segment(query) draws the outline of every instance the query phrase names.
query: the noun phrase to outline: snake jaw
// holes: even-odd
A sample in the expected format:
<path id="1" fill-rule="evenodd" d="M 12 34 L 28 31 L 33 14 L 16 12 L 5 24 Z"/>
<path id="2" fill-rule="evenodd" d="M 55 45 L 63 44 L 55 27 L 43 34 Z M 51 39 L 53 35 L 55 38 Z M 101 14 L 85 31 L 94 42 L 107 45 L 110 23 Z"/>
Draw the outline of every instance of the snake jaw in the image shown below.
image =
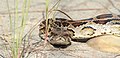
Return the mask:
<path id="1" fill-rule="evenodd" d="M 54 46 L 55 47 L 63 48 L 69 46 L 71 44 L 70 37 L 62 36 L 58 36 L 60 35 L 52 37 L 52 39 L 48 41 L 48 42 Z"/>

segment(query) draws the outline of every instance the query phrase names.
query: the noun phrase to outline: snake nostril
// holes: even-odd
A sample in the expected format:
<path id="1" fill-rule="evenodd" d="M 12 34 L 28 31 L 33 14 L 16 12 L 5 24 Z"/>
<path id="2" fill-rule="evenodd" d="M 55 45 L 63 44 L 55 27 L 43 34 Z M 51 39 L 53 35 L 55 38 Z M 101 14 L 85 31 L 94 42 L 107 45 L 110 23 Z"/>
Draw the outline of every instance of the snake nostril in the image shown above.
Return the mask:
<path id="1" fill-rule="evenodd" d="M 88 34 L 86 35 L 90 35 L 92 34 Z"/>

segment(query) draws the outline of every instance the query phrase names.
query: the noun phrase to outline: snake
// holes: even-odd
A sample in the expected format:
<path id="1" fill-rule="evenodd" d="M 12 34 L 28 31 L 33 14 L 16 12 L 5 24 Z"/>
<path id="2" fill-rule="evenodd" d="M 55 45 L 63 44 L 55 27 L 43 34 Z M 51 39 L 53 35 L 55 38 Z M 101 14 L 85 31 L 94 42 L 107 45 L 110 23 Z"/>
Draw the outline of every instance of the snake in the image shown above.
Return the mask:
<path id="1" fill-rule="evenodd" d="M 69 44 L 70 46 L 72 41 L 79 42 L 86 42 L 91 39 L 95 37 L 101 36 L 106 34 L 110 34 L 118 36 L 120 36 L 120 15 L 110 14 L 100 14 L 102 15 L 98 15 L 92 18 L 89 18 L 77 20 L 76 19 L 72 20 L 63 18 L 54 18 L 54 19 L 52 18 L 48 19 L 47 23 L 48 25 L 46 26 L 46 20 L 41 21 L 39 25 L 39 37 L 44 40 L 45 40 L 46 36 L 46 28 L 47 26 L 48 28 L 48 33 L 47 35 L 48 39 L 47 41 L 52 45 L 55 47 L 61 47 L 65 48 L 69 46 Z"/>

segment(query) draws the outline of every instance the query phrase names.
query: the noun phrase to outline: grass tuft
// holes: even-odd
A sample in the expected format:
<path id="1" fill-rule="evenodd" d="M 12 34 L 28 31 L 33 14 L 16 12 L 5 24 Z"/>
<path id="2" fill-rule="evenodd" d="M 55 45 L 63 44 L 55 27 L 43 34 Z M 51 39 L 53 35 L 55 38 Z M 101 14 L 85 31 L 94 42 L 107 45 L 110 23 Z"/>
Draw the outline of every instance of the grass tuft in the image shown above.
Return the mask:
<path id="1" fill-rule="evenodd" d="M 26 22 L 28 19 L 28 13 L 30 5 L 30 0 L 24 0 L 22 8 L 22 18 L 21 20 L 18 14 L 18 10 L 20 10 L 18 8 L 19 4 L 19 0 L 14 0 L 15 4 L 15 12 L 14 19 L 12 19 L 12 17 L 10 13 L 9 3 L 7 2 L 10 0 L 6 0 L 9 14 L 10 24 L 10 30 L 12 34 L 11 40 L 13 41 L 9 44 L 9 45 L 11 49 L 11 58 L 21 58 L 20 54 L 21 56 L 21 52 L 22 40 L 22 39 L 24 35 L 25 26 Z"/>

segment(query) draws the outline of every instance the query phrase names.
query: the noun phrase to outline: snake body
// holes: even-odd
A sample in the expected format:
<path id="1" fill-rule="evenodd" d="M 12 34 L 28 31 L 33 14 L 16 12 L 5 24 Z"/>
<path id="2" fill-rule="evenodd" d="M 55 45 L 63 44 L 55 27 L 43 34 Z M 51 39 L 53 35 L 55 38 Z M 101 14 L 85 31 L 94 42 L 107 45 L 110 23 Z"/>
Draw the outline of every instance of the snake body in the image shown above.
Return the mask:
<path id="1" fill-rule="evenodd" d="M 110 34 L 115 35 L 116 33 L 118 37 L 120 34 L 120 15 L 106 14 L 101 14 L 103 15 L 99 15 L 93 18 L 84 19 L 78 20 L 70 20 L 62 18 L 48 19 L 48 42 L 54 46 L 62 47 L 66 47 L 70 45 L 71 43 L 71 41 L 85 42 L 88 41 L 88 40 L 98 36 L 101 36 L 106 34 Z M 45 32 L 46 24 L 46 20 L 42 20 L 44 21 L 40 22 L 39 29 L 39 33 L 40 39 L 41 37 L 44 41 L 45 37 L 45 34 L 46 30 Z"/>

